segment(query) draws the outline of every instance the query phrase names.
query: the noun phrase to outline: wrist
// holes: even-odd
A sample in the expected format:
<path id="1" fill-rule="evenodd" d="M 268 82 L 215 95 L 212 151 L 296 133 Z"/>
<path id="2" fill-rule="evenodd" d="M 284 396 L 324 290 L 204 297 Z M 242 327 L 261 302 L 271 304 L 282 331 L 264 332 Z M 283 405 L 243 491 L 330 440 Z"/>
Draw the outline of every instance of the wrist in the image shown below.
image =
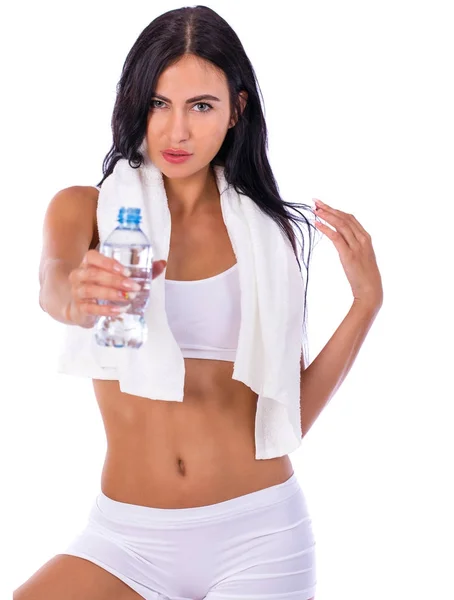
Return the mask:
<path id="1" fill-rule="evenodd" d="M 352 304 L 352 309 L 353 307 L 357 310 L 359 310 L 372 317 L 375 317 L 381 308 L 382 306 L 383 300 L 380 298 L 373 297 L 375 298 L 355 298 Z"/>
<path id="2" fill-rule="evenodd" d="M 71 269 L 62 261 L 53 261 L 46 269 L 42 277 L 39 301 L 41 309 L 54 319 L 62 323 L 71 325 L 75 324 L 72 318 L 72 306 L 71 287 L 68 278 Z"/>

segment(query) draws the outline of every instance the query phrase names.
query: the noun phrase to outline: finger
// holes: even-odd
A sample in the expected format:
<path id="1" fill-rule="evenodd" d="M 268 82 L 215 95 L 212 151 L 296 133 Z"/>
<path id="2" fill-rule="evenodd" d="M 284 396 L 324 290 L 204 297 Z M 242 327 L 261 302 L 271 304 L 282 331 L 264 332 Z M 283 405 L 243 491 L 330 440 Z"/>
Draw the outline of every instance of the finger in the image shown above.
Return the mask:
<path id="1" fill-rule="evenodd" d="M 369 238 L 371 237 L 368 233 L 354 216 L 353 214 L 347 213 L 334 208 L 324 203 L 317 199 L 314 199 L 316 204 L 319 208 L 316 210 L 316 214 L 319 214 L 320 210 L 324 210 L 328 213 L 340 215 L 351 221 L 352 230 L 354 231 L 355 235 L 359 242 L 364 241 L 364 237 Z"/>
<path id="2" fill-rule="evenodd" d="M 358 236 L 357 234 L 358 239 L 361 241 L 361 235 L 364 237 L 368 239 L 370 238 L 370 235 L 359 222 L 355 217 L 355 216 L 351 214 L 349 215 L 353 222 L 356 226 L 360 234 L 362 234 Z"/>
<path id="3" fill-rule="evenodd" d="M 96 316 L 112 316 L 120 314 L 114 310 L 112 306 L 108 305 L 98 304 L 95 299 L 93 302 L 88 300 L 83 302 L 78 303 L 78 308 L 79 312 L 83 315 Z"/>
<path id="4" fill-rule="evenodd" d="M 350 228 L 359 244 L 363 243 L 368 235 L 367 233 L 352 214 L 346 213 L 339 211 L 341 215 L 349 225 Z"/>
<path id="5" fill-rule="evenodd" d="M 315 226 L 320 230 L 332 241 L 340 255 L 342 253 L 349 247 L 345 239 L 339 232 L 335 231 L 328 226 L 322 223 L 316 221 Z"/>
<path id="6" fill-rule="evenodd" d="M 118 261 L 112 258 L 110 258 L 104 255 L 97 250 L 91 249 L 85 255 L 82 262 L 84 266 L 94 266 L 114 273 L 127 274 L 128 273 L 127 268 Z"/>
<path id="7" fill-rule="evenodd" d="M 137 291 L 142 287 L 132 279 L 113 272 L 102 269 L 95 266 L 87 266 L 79 270 L 79 273 L 75 274 L 76 285 L 82 285 L 86 284 L 97 285 L 106 288 L 111 288 L 114 290 Z"/>
<path id="8" fill-rule="evenodd" d="M 120 290 L 109 287 L 106 287 L 94 284 L 86 284 L 79 285 L 75 290 L 74 295 L 78 301 L 84 301 L 89 299 L 100 300 L 107 300 L 117 302 L 134 299 L 137 295 L 138 291 L 124 290 Z"/>
<path id="9" fill-rule="evenodd" d="M 329 212 L 323 209 L 317 210 L 317 215 L 318 215 L 325 220 L 337 230 L 345 239 L 348 245 L 352 248 L 358 247 L 359 241 L 356 236 L 352 228 L 351 221 L 338 212 L 338 214 L 334 214 L 333 212 Z"/>
<path id="10" fill-rule="evenodd" d="M 159 276 L 164 270 L 167 264 L 167 261 L 163 260 L 158 260 L 160 261 L 155 261 L 153 262 L 152 273 L 152 279 L 153 279 Z"/>

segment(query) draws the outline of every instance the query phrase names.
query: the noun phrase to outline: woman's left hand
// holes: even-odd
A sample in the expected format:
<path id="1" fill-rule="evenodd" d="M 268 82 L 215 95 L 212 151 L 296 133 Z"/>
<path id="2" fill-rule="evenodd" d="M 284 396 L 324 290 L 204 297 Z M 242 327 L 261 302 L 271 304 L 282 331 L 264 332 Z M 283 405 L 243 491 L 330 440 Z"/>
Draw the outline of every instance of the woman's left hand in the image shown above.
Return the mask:
<path id="1" fill-rule="evenodd" d="M 313 199 L 316 205 L 315 214 L 320 217 L 337 230 L 332 229 L 326 225 L 315 221 L 315 226 L 331 240 L 338 251 L 342 265 L 352 289 L 354 300 L 375 308 L 380 308 L 383 301 L 383 291 L 380 272 L 377 265 L 370 234 L 365 230 L 353 215 L 335 209 L 317 199 Z"/>

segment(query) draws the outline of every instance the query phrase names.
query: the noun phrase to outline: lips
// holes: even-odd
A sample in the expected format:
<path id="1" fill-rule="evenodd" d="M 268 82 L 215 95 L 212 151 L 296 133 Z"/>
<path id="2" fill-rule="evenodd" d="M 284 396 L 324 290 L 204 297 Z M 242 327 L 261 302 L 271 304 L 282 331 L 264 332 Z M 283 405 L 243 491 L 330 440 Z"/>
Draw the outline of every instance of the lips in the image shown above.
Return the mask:
<path id="1" fill-rule="evenodd" d="M 185 151 L 179 150 L 181 151 L 168 149 L 168 150 L 163 151 L 164 154 L 168 154 L 174 156 L 189 156 L 190 154 L 190 153 Z"/>
<path id="2" fill-rule="evenodd" d="M 174 153 L 162 152 L 163 158 L 168 162 L 174 164 L 181 164 L 186 163 L 190 159 L 192 155 L 188 153 L 180 155 Z"/>

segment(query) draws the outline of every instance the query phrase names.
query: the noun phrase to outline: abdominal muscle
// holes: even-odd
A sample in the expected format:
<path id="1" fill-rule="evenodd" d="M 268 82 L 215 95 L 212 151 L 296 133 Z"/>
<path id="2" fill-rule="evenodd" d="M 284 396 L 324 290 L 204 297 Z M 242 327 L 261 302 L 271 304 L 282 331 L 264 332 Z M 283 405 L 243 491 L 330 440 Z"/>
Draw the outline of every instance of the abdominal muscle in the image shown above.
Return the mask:
<path id="1" fill-rule="evenodd" d="M 199 359 L 185 359 L 185 382 L 183 402 L 156 400 L 135 396 L 121 392 L 118 381 L 93 379 L 93 386 L 104 424 L 107 441 L 107 452 L 102 473 L 101 486 L 103 493 L 111 499 L 126 503 L 159 508 L 186 508 L 214 504 L 284 482 L 293 474 L 293 468 L 288 455 L 266 460 L 255 460 L 255 418 L 258 396 L 241 382 L 232 379 L 233 362 Z"/>

